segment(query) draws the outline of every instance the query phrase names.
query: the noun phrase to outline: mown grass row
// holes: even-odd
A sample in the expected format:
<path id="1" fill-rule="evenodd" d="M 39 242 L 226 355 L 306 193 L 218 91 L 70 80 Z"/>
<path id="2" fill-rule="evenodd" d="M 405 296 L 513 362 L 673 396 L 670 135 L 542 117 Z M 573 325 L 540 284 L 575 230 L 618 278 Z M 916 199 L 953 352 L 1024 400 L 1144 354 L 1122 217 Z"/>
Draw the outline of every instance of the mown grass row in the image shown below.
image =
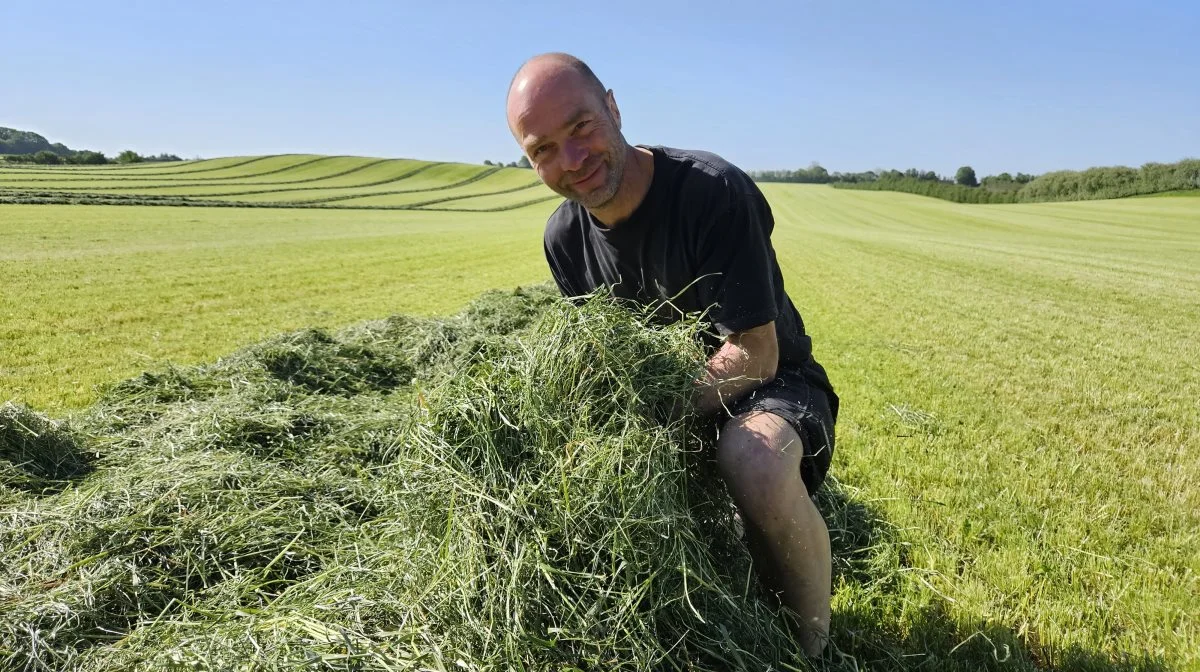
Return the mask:
<path id="1" fill-rule="evenodd" d="M 0 167 L 0 174 L 61 174 L 76 175 L 101 174 L 126 171 L 170 175 L 189 173 L 199 173 L 238 167 L 283 155 L 264 155 L 249 157 L 230 157 L 165 164 L 161 163 L 97 166 L 64 166 L 55 168 L 8 166 Z"/>
<path id="2" fill-rule="evenodd" d="M 235 196 L 251 196 L 292 193 L 303 195 L 322 195 L 358 189 L 364 195 L 375 193 L 371 188 L 406 181 L 406 188 L 400 192 L 414 192 L 451 187 L 483 173 L 491 174 L 498 171 L 482 166 L 428 162 L 404 162 L 408 169 L 398 174 L 391 174 L 372 180 L 352 182 L 348 184 L 310 184 L 306 186 L 286 186 L 263 189 L 256 189 L 257 183 L 248 182 L 244 184 L 245 188 L 233 191 L 222 191 L 219 187 L 187 185 L 167 187 L 172 191 L 164 194 L 145 194 L 156 197 L 163 196 L 185 198 L 221 198 Z M 84 189 L 65 191 L 52 187 L 44 187 L 36 190 L 43 193 L 84 193 L 100 195 L 119 193 L 108 189 Z M 9 191 L 19 191 L 28 187 L 10 186 Z M 395 167 L 401 164 L 393 164 L 388 167 Z M 408 186 L 416 183 L 422 186 Z M 269 199 L 250 199 L 255 200 L 273 200 Z"/>
<path id="3" fill-rule="evenodd" d="M 241 179 L 264 177 L 302 168 L 313 164 L 354 157 L 299 155 L 273 155 L 258 158 L 264 162 L 271 161 L 282 164 L 260 172 L 238 173 L 232 176 L 222 176 L 201 178 L 185 177 L 181 178 L 173 175 L 153 175 L 153 181 L 176 181 L 199 180 L 205 182 L 234 178 Z M 69 182 L 73 181 L 90 182 L 113 182 L 146 181 L 147 178 L 128 176 L 119 177 L 55 178 L 32 178 L 22 181 L 39 182 Z M 212 172 L 242 167 L 253 162 L 249 162 L 212 169 Z"/>
<path id="4" fill-rule="evenodd" d="M 393 190 L 377 192 L 366 194 L 347 194 L 321 198 L 305 202 L 325 204 L 367 197 L 382 197 L 413 193 L 421 193 L 429 191 L 438 191 L 465 186 L 478 182 L 499 173 L 505 169 L 493 167 L 489 168 L 457 182 L 425 189 L 411 190 Z M 539 183 L 535 180 L 519 186 L 520 189 L 534 187 Z M 503 190 L 494 193 L 503 193 L 507 190 Z"/>
<path id="5" fill-rule="evenodd" d="M 516 187 L 430 199 L 413 203 L 392 205 L 380 204 L 347 204 L 338 202 L 363 197 L 363 195 L 350 195 L 310 201 L 267 201 L 263 202 L 214 200 L 173 196 L 88 194 L 53 192 L 11 192 L 0 190 L 0 204 L 43 205 L 114 205 L 137 206 L 216 207 L 316 209 L 373 210 L 420 210 L 432 205 L 489 196 L 505 195 L 537 188 L 542 183 L 536 181 Z M 479 209 L 463 209 L 472 212 L 497 212 L 517 209 L 556 198 L 553 194 Z M 370 197 L 433 192 L 461 186 L 475 182 L 482 178 L 476 177 L 451 185 L 406 191 L 401 190 L 370 194 Z"/>
<path id="6" fill-rule="evenodd" d="M 400 160 L 374 160 L 333 173 L 277 182 L 185 182 L 170 184 L 151 184 L 75 187 L 36 188 L 25 185 L 6 185 L 0 180 L 0 202 L 18 204 L 70 204 L 241 207 L 343 207 L 359 209 L 418 209 L 424 206 L 476 197 L 493 197 L 534 187 L 540 183 L 535 179 L 506 188 L 477 191 L 406 203 L 390 203 L 393 197 L 460 189 L 500 174 L 509 175 L 504 181 L 511 183 L 513 175 L 502 167 L 462 166 L 473 170 L 465 178 L 455 179 L 448 173 L 445 177 L 452 181 L 423 180 L 424 184 L 407 188 L 380 190 L 374 188 L 403 182 L 431 170 L 457 165 L 435 162 L 423 163 L 397 175 L 388 175 L 379 179 L 338 185 L 323 184 Z M 288 167 L 253 173 L 250 177 L 313 166 L 325 159 L 337 160 L 341 157 L 322 157 L 299 162 Z M 154 194 L 149 192 L 160 190 L 204 190 L 194 196 L 186 193 Z M 486 210 L 508 209 L 513 206 L 492 200 Z M 226 185 L 248 187 L 243 189 L 220 191 L 209 189 Z M 522 204 L 544 200 L 539 199 L 523 199 Z M 277 195 L 287 194 L 289 198 L 270 198 Z"/>
<path id="7" fill-rule="evenodd" d="M 492 206 L 477 207 L 473 208 L 456 207 L 428 207 L 432 204 L 427 204 L 420 209 L 433 211 L 456 212 L 500 212 L 519 209 L 561 199 L 556 193 L 517 202 L 509 203 L 504 203 Z M 460 200 L 470 200 L 477 197 L 471 197 Z"/>
<path id="8" fill-rule="evenodd" d="M 517 175 L 501 167 L 480 167 L 465 178 L 443 183 L 435 180 L 428 186 L 403 189 L 363 191 L 379 186 L 400 182 L 426 173 L 431 169 L 454 166 L 454 164 L 426 163 L 415 167 L 404 173 L 373 181 L 341 186 L 312 185 L 308 187 L 279 187 L 207 193 L 196 196 L 181 195 L 129 194 L 53 189 L 30 190 L 18 188 L 0 189 L 0 197 L 4 202 L 21 203 L 104 204 L 193 205 L 213 205 L 219 202 L 256 207 L 316 206 L 360 199 L 386 199 L 390 197 L 457 189 L 486 180 L 503 172 L 509 179 Z M 398 202 L 395 206 L 412 207 L 469 197 L 498 195 L 535 187 L 540 183 L 536 179 L 508 188 L 479 191 L 409 204 Z M 279 200 L 241 200 L 236 197 L 278 194 L 293 194 L 297 199 Z M 386 202 L 361 204 L 349 203 L 347 207 L 394 206 Z M 343 194 L 328 194 L 337 191 L 351 191 Z M 317 197 L 304 197 L 310 193 Z M 223 197 L 234 197 L 231 201 Z"/>
<path id="9" fill-rule="evenodd" d="M 234 175 L 205 176 L 207 178 L 192 178 L 192 176 L 164 175 L 137 176 L 123 175 L 113 179 L 106 176 L 88 176 L 88 178 L 73 178 L 69 175 L 64 178 L 33 178 L 21 181 L 40 182 L 167 182 L 186 182 L 190 180 L 198 181 L 201 185 L 216 181 L 234 179 L 239 180 L 261 178 L 330 162 L 347 160 L 351 156 L 322 156 L 298 154 L 294 155 L 278 155 L 261 157 L 267 169 L 252 173 L 239 172 L 246 164 L 216 168 L 211 171 L 230 170 Z"/>
<path id="10" fill-rule="evenodd" d="M 208 183 L 156 184 L 142 184 L 131 186 L 120 186 L 50 187 L 42 190 L 65 193 L 91 193 L 98 194 L 122 191 L 151 191 L 163 189 L 170 189 L 272 186 L 267 189 L 246 189 L 235 191 L 206 193 L 201 195 L 211 197 L 249 195 L 290 191 L 364 188 L 398 182 L 419 174 L 429 169 L 446 164 L 437 162 L 421 163 L 399 174 L 376 180 L 339 186 L 315 185 L 308 187 L 278 186 L 285 185 L 309 184 L 344 177 L 394 160 L 380 160 L 335 173 L 300 179 L 272 182 L 249 182 L 239 181 Z M 173 196 L 187 197 L 187 194 L 167 194 Z M 18 190 L 26 187 L 15 187 L 10 186 L 9 190 Z M 1 189 L 4 182 L 0 182 Z"/>
<path id="11" fill-rule="evenodd" d="M 301 184 L 337 178 L 357 173 L 375 166 L 395 161 L 391 159 L 375 159 L 346 169 L 331 173 L 297 179 L 262 182 L 253 182 L 257 185 L 286 185 Z M 119 185 L 99 187 L 107 191 L 149 189 L 169 189 L 187 187 L 243 186 L 247 183 L 243 181 L 231 181 L 229 182 L 186 182 L 178 184 L 163 184 Z M 98 188 L 90 185 L 83 187 L 54 187 L 58 190 L 82 190 Z M 83 182 L 91 182 L 91 180 L 77 180 Z M 247 174 L 247 178 L 256 177 Z M 343 157 L 327 157 L 331 158 L 345 158 Z"/>

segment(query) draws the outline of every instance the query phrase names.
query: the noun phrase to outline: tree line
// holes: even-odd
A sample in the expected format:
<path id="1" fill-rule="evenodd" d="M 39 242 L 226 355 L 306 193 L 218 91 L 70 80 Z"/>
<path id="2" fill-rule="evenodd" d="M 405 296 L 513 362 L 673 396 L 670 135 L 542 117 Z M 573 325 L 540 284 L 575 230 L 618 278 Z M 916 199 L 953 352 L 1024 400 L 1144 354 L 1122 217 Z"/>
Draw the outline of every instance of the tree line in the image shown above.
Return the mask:
<path id="1" fill-rule="evenodd" d="M 483 165 L 488 166 L 505 167 L 526 169 L 530 169 L 532 168 L 531 164 L 526 156 L 522 155 L 517 161 L 512 161 L 506 164 L 502 161 L 494 162 L 488 159 L 483 160 Z"/>
<path id="2" fill-rule="evenodd" d="M 1105 199 L 1181 190 L 1200 189 L 1200 159 L 1187 159 L 1174 163 L 1148 163 L 1137 169 L 1123 166 L 1089 168 L 1083 171 L 1056 171 L 1037 176 L 1025 173 L 989 175 L 979 180 L 972 166 L 962 166 L 957 170 L 953 179 L 920 169 L 869 171 L 858 173 L 830 172 L 816 163 L 794 171 L 751 171 L 751 175 L 756 181 L 830 184 L 839 188 L 898 191 L 934 197 L 961 203 L 1005 203 Z"/>
<path id="3" fill-rule="evenodd" d="M 68 164 L 85 165 L 97 165 L 111 163 L 128 163 L 182 161 L 181 157 L 173 154 L 164 153 L 144 156 L 131 150 L 125 150 L 115 157 L 109 158 L 102 152 L 87 150 L 74 150 L 61 143 L 50 143 L 45 137 L 33 132 L 4 127 L 0 127 L 0 155 L 4 155 L 4 161 L 12 163 L 48 165 Z"/>
<path id="4" fill-rule="evenodd" d="M 113 158 L 109 158 L 102 152 L 87 150 L 73 151 L 69 154 L 64 155 L 46 150 L 42 150 L 32 154 L 11 154 L 4 157 L 5 161 L 9 163 L 46 165 L 59 165 L 63 164 L 76 165 L 129 164 L 134 163 L 183 161 L 181 157 L 173 154 L 163 153 L 156 155 L 143 156 L 131 150 L 126 150 Z"/>
<path id="5" fill-rule="evenodd" d="M 814 162 L 807 167 L 795 170 L 776 170 L 750 171 L 750 175 L 754 180 L 762 182 L 775 182 L 825 184 L 840 182 L 850 183 L 871 182 L 878 179 L 879 175 L 872 171 L 853 173 L 830 172 L 818 163 Z"/>

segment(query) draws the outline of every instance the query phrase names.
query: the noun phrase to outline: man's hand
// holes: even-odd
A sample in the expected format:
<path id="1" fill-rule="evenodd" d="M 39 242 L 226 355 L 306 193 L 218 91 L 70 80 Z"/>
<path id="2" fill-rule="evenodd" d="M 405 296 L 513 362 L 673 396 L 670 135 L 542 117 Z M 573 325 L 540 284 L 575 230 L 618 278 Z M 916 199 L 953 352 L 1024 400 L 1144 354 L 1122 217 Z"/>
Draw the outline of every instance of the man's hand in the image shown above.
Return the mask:
<path id="1" fill-rule="evenodd" d="M 697 409 L 703 415 L 713 414 L 774 378 L 778 365 L 778 345 L 774 321 L 744 331 L 728 335 L 722 346 L 709 361 L 705 373 L 696 383 L 698 390 Z"/>

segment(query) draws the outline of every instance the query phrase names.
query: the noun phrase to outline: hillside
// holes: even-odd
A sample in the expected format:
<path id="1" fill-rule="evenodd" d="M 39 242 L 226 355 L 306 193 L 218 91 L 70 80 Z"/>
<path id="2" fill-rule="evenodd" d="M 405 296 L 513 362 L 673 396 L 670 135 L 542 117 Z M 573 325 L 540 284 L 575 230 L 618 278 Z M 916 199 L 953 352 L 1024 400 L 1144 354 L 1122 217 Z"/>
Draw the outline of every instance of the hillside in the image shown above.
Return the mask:
<path id="1" fill-rule="evenodd" d="M 48 151 L 63 157 L 72 155 L 75 151 L 60 143 L 51 143 L 44 137 L 39 134 L 29 131 L 23 131 L 6 127 L 0 127 L 0 154 L 33 154 L 40 151 Z"/>
<path id="2" fill-rule="evenodd" d="M 557 198 L 530 170 L 505 167 L 402 159 L 294 154 L 240 157 L 130 166 L 0 166 L 0 203 L 207 206 L 366 209 L 455 209 L 475 211 L 505 210 Z"/>

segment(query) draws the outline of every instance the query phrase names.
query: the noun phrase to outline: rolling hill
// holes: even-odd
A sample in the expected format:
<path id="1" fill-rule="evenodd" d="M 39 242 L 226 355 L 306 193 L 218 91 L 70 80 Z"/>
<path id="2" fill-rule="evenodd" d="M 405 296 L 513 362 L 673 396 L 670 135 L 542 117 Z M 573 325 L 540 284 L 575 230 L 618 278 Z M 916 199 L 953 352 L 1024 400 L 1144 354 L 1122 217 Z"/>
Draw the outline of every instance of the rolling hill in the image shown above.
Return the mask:
<path id="1" fill-rule="evenodd" d="M 0 166 L 0 203 L 47 204 L 94 204 L 371 209 L 501 211 L 557 198 L 532 171 L 505 167 L 399 159 L 294 154 L 227 158 L 172 163 L 107 166 Z"/>

